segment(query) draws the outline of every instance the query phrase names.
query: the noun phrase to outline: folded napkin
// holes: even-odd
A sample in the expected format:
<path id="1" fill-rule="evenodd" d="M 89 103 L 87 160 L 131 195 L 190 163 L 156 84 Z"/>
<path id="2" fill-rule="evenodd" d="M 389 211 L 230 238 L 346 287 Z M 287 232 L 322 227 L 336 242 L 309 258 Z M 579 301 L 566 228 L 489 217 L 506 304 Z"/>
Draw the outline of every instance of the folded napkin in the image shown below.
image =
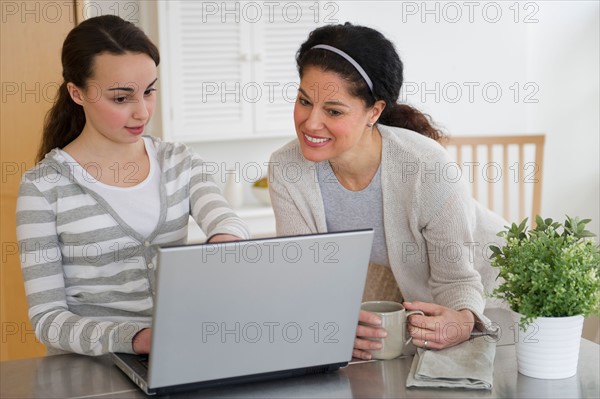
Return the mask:
<path id="1" fill-rule="evenodd" d="M 418 349 L 414 357 L 406 383 L 406 387 L 432 387 L 478 389 L 492 390 L 493 366 L 496 349 L 496 343 L 488 337 L 477 337 L 456 346 L 437 351 Z"/>

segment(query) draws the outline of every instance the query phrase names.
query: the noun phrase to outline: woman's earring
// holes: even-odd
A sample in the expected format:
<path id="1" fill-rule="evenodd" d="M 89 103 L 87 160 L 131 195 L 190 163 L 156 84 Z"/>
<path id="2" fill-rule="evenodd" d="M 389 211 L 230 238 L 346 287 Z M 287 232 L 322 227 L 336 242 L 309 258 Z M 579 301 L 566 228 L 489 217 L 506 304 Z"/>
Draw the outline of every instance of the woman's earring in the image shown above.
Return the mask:
<path id="1" fill-rule="evenodd" d="M 372 128 L 373 127 L 373 123 L 367 123 L 367 127 Z"/>

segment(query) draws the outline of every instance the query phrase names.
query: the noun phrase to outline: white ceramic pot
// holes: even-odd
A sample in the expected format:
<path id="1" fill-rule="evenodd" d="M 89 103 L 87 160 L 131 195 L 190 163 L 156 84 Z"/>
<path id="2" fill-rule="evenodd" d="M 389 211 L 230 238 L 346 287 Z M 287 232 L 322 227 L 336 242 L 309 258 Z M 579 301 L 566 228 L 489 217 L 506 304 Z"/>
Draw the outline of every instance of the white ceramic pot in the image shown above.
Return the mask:
<path id="1" fill-rule="evenodd" d="M 518 325 L 521 315 L 513 312 L 515 323 L 513 327 L 515 335 L 518 370 L 521 374 L 531 377 L 542 379 L 560 379 L 572 377 L 577 373 L 578 360 L 584 317 L 580 315 L 569 317 L 544 317 L 535 319 L 528 327 L 526 331 L 521 331 Z"/>

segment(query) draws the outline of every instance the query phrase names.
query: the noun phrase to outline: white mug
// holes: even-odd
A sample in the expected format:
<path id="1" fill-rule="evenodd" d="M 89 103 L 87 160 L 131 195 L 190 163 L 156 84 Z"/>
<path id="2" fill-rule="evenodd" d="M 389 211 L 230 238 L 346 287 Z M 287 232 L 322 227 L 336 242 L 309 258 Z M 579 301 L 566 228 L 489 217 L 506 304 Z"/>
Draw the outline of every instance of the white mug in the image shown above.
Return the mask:
<path id="1" fill-rule="evenodd" d="M 363 337 L 363 338 L 380 342 L 382 345 L 382 349 L 372 350 L 368 350 L 374 359 L 379 359 L 384 360 L 393 359 L 401 355 L 405 347 L 412 339 L 407 330 L 407 320 L 408 316 L 415 314 L 425 315 L 422 311 L 406 311 L 402 304 L 390 301 L 369 301 L 361 304 L 361 309 L 375 314 L 380 317 L 382 321 L 381 325 L 374 325 L 361 322 L 361 325 L 380 328 L 381 327 L 387 331 L 387 336 L 383 338 L 379 338 Z"/>

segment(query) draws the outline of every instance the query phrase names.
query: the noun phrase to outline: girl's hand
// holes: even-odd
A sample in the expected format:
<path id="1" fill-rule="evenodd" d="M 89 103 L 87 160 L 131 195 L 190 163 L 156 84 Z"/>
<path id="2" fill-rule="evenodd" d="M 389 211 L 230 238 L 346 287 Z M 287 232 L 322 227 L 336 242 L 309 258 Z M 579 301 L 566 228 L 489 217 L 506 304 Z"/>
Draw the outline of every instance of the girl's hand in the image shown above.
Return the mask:
<path id="1" fill-rule="evenodd" d="M 210 243 L 229 242 L 233 241 L 237 241 L 241 240 L 241 238 L 233 235 L 227 234 L 217 234 L 213 236 L 207 241 Z"/>
<path id="2" fill-rule="evenodd" d="M 141 330 L 134 336 L 132 344 L 133 350 L 136 354 L 147 354 L 150 352 L 151 334 L 151 328 L 146 328 Z"/>
<path id="3" fill-rule="evenodd" d="M 475 317 L 471 311 L 465 309 L 457 311 L 443 306 L 430 303 L 420 302 L 404 302 L 403 305 L 407 310 L 420 310 L 424 312 L 426 316 L 416 315 L 410 316 L 408 329 L 410 334 L 413 338 L 412 342 L 415 346 L 427 349 L 441 349 L 453 346 L 468 340 L 475 323 Z"/>

